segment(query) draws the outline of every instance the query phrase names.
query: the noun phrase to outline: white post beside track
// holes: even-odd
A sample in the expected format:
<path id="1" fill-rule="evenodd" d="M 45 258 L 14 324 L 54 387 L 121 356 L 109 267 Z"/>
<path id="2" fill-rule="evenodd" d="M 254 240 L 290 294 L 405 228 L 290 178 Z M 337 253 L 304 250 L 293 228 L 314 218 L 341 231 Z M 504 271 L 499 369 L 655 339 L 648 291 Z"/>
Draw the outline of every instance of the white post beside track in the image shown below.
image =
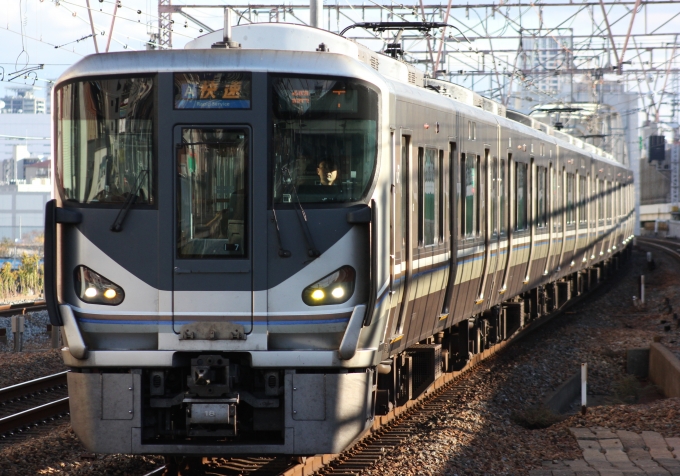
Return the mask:
<path id="1" fill-rule="evenodd" d="M 581 366 L 581 410 L 582 414 L 585 414 L 587 410 L 587 363 L 582 363 Z"/>
<path id="2" fill-rule="evenodd" d="M 645 303 L 645 282 L 644 275 L 641 275 L 640 280 L 640 302 L 643 306 Z"/>

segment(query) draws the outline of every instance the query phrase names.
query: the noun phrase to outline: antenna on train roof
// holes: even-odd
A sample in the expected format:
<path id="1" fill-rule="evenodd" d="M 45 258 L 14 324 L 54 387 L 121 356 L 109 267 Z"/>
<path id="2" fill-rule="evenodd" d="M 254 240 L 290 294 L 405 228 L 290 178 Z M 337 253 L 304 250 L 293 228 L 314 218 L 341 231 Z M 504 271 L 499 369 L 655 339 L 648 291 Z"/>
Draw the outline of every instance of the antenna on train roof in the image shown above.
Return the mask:
<path id="1" fill-rule="evenodd" d="M 228 8 L 224 8 L 224 20 L 223 37 L 223 41 L 214 43 L 211 46 L 211 48 L 240 48 L 240 43 L 232 41 L 232 12 L 231 8 L 226 7 Z"/>

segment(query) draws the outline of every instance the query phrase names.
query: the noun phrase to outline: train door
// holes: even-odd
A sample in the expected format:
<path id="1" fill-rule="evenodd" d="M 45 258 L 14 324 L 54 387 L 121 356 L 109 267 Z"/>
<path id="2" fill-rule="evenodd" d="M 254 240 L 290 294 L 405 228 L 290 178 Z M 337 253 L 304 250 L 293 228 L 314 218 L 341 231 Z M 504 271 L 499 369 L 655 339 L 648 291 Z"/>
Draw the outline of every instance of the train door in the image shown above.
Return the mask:
<path id="1" fill-rule="evenodd" d="M 215 348 L 221 348 L 219 342 L 226 340 L 243 340 L 253 329 L 252 260 L 254 254 L 252 234 L 252 182 L 251 132 L 248 126 L 219 127 L 177 126 L 174 135 L 175 143 L 175 244 L 173 256 L 173 330 L 180 340 L 204 339 L 216 341 Z"/>
<path id="2" fill-rule="evenodd" d="M 402 133 L 399 150 L 395 146 L 393 157 L 394 180 L 396 184 L 393 195 L 394 225 L 392 229 L 392 240 L 394 248 L 393 289 L 397 302 L 394 312 L 394 321 L 389 342 L 393 350 L 399 347 L 404 334 L 404 327 L 409 306 L 408 299 L 412 277 L 412 248 L 411 215 L 410 211 L 412 207 L 410 181 L 411 159 L 411 136 Z"/>

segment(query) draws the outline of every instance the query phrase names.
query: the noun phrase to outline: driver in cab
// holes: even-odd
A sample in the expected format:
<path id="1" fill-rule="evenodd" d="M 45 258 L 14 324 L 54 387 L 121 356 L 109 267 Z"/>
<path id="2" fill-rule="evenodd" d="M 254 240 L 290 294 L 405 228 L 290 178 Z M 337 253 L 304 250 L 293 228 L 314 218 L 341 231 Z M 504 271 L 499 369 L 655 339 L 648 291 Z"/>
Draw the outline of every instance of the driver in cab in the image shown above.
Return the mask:
<path id="1" fill-rule="evenodd" d="M 338 167 L 334 160 L 329 159 L 327 160 L 323 160 L 318 164 L 317 169 L 317 174 L 319 177 L 321 185 L 331 185 L 335 184 L 338 178 Z"/>

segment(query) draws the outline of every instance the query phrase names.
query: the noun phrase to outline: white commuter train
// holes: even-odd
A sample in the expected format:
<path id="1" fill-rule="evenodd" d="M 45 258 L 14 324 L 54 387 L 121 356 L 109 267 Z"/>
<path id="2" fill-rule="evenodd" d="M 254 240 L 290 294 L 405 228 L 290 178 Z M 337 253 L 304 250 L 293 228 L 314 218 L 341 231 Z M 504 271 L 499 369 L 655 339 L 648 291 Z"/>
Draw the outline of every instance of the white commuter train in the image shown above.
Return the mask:
<path id="1" fill-rule="evenodd" d="M 371 425 L 373 417 L 416 396 L 441 372 L 463 367 L 470 356 L 502 340 L 584 288 L 597 269 L 613 265 L 633 235 L 632 171 L 601 151 L 451 83 L 429 79 L 411 65 L 326 31 L 290 24 L 250 24 L 232 29 L 239 48 L 210 48 L 223 38 L 219 31 L 190 42 L 185 50 L 124 52 L 88 56 L 67 70 L 54 87 L 54 198 L 46 208 L 46 295 L 52 324 L 63 326 L 72 426 L 84 445 L 94 452 L 202 455 L 338 453 Z"/>

